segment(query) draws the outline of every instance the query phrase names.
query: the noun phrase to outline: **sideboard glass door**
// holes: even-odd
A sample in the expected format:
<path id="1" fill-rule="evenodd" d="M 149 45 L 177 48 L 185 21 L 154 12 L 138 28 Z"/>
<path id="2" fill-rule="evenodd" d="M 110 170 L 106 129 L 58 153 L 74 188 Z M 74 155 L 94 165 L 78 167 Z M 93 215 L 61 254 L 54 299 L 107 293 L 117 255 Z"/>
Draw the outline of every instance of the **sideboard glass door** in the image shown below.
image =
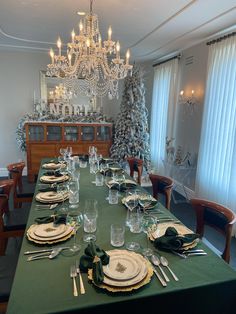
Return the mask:
<path id="1" fill-rule="evenodd" d="M 77 142 L 78 140 L 78 127 L 74 126 L 65 126 L 64 129 L 64 140 L 66 141 L 70 141 Z"/>
<path id="2" fill-rule="evenodd" d="M 30 125 L 29 128 L 29 141 L 35 141 L 40 142 L 44 140 L 44 130 L 43 126 Z"/>
<path id="3" fill-rule="evenodd" d="M 47 140 L 50 141 L 61 141 L 62 137 L 62 128 L 59 126 L 47 126 Z"/>
<path id="4" fill-rule="evenodd" d="M 94 141 L 94 127 L 92 126 L 81 126 L 81 137 L 82 141 Z"/>
<path id="5" fill-rule="evenodd" d="M 110 127 L 106 126 L 98 126 L 97 129 L 97 140 L 100 141 L 109 141 L 110 139 Z"/>

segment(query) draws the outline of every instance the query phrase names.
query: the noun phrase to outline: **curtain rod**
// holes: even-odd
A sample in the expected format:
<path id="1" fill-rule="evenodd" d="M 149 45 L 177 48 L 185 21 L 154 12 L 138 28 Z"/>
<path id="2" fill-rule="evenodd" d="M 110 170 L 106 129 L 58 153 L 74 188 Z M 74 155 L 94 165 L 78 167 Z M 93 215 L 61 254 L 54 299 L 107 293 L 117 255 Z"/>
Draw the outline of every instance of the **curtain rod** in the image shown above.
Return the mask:
<path id="1" fill-rule="evenodd" d="M 211 41 L 207 42 L 206 45 L 211 45 L 219 42 L 228 38 L 232 36 L 235 36 L 236 34 L 236 32 L 231 32 L 233 33 L 230 33 L 226 35 L 220 37 Z"/>
<path id="2" fill-rule="evenodd" d="M 157 63 L 153 64 L 153 67 L 157 66 L 170 61 L 177 58 L 180 59 L 181 58 L 181 54 L 179 54 L 163 61 L 161 61 Z"/>

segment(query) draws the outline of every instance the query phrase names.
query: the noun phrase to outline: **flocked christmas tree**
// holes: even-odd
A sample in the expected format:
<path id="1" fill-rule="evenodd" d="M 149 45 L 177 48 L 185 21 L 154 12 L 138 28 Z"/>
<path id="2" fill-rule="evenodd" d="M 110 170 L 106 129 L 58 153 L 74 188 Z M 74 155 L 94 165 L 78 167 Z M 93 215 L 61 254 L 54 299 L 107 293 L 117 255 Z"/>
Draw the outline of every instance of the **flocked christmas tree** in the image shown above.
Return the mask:
<path id="1" fill-rule="evenodd" d="M 148 111 L 145 105 L 145 90 L 143 76 L 140 68 L 135 65 L 133 69 L 133 73 L 125 78 L 124 84 L 124 88 L 120 110 L 115 126 L 114 142 L 111 148 L 111 157 L 121 161 L 128 157 L 136 157 L 144 160 L 144 166 L 147 170 L 150 165 L 150 148 L 149 143 L 148 120 Z"/>

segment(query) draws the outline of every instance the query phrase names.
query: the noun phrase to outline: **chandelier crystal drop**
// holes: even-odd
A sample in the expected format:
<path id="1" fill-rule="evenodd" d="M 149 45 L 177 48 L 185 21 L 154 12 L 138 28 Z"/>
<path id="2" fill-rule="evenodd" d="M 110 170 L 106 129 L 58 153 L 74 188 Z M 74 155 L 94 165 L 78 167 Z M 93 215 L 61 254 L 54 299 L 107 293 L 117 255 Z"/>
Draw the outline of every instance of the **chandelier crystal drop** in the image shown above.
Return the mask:
<path id="1" fill-rule="evenodd" d="M 57 56 L 52 49 L 50 50 L 51 62 L 47 67 L 47 75 L 63 78 L 64 85 L 75 94 L 80 94 L 88 96 L 97 96 L 101 97 L 108 94 L 109 98 L 118 97 L 118 81 L 125 78 L 128 73 L 132 71 L 132 65 L 129 64 L 130 52 L 128 49 L 127 51 L 125 60 L 120 57 L 120 45 L 119 41 L 116 42 L 111 39 L 112 33 L 111 27 L 109 27 L 107 40 L 102 42 L 102 38 L 99 29 L 98 20 L 98 16 L 93 13 L 92 5 L 94 0 L 90 0 L 90 13 L 80 20 L 79 25 L 79 34 L 76 34 L 74 29 L 71 34 L 72 41 L 67 44 L 67 56 L 63 56 L 61 51 L 62 45 L 61 39 L 59 37 L 57 42 L 58 52 Z"/>

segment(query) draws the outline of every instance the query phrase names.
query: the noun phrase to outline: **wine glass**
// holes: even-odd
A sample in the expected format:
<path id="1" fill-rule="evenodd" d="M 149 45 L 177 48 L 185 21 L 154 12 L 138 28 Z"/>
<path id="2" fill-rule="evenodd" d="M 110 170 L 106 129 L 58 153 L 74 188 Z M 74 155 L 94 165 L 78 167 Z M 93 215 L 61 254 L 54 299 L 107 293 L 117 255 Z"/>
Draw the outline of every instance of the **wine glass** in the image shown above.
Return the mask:
<path id="1" fill-rule="evenodd" d="M 157 227 L 157 223 L 156 218 L 150 215 L 148 215 L 144 214 L 142 218 L 142 229 L 145 234 L 146 232 L 147 240 L 147 247 L 143 249 L 142 254 L 143 252 L 143 255 L 148 257 L 149 256 L 153 255 L 153 251 L 150 247 L 149 249 L 149 234 L 155 231 L 156 231 Z"/>
<path id="2" fill-rule="evenodd" d="M 125 181 L 125 175 L 121 172 L 115 172 L 114 179 L 114 181 L 118 184 L 119 188 L 119 192 L 121 192 L 121 186 Z M 121 196 L 121 194 L 118 195 Z"/>
<path id="3" fill-rule="evenodd" d="M 57 192 L 60 196 L 62 200 L 62 204 L 59 209 L 58 207 L 58 212 L 60 212 L 62 214 L 67 214 L 67 207 L 65 207 L 64 201 L 67 197 L 68 191 L 68 184 L 58 184 L 57 187 Z"/>
<path id="4" fill-rule="evenodd" d="M 76 240 L 77 231 L 82 224 L 83 220 L 83 216 L 79 209 L 77 208 L 73 208 L 69 209 L 67 217 L 67 224 L 71 226 L 73 228 L 74 232 L 74 239 L 72 247 L 70 247 L 70 249 L 72 252 L 76 252 L 80 250 L 81 249 L 81 245 L 78 244 Z"/>

